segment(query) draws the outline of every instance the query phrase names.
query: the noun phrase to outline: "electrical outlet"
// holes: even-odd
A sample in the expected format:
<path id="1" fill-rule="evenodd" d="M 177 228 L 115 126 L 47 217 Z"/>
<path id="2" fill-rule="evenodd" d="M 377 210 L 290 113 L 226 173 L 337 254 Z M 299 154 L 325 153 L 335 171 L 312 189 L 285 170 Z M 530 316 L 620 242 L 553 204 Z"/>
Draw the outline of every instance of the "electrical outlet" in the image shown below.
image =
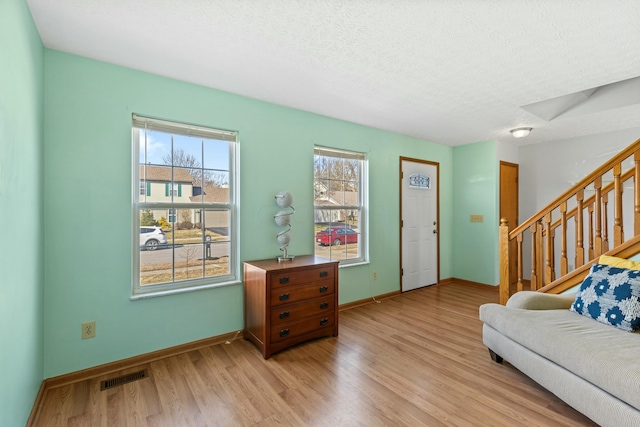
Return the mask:
<path id="1" fill-rule="evenodd" d="M 82 323 L 82 327 L 81 338 L 83 339 L 94 338 L 95 336 L 95 321 L 90 321 L 92 322 L 86 322 Z"/>
<path id="2" fill-rule="evenodd" d="M 373 280 L 377 280 L 377 271 L 374 270 L 372 274 L 372 278 Z"/>

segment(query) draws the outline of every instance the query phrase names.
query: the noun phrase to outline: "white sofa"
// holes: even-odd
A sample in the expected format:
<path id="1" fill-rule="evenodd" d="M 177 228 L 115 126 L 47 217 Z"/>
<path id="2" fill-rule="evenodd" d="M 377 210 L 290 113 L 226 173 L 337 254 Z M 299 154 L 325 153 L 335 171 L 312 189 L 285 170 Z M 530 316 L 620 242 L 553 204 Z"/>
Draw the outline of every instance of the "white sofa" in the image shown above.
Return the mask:
<path id="1" fill-rule="evenodd" d="M 480 318 L 483 322 L 483 341 L 489 349 L 492 359 L 499 363 L 504 359 L 574 408 L 602 426 L 640 426 L 640 332 L 631 333 L 598 322 L 569 310 L 576 294 L 556 295 L 525 291 L 514 294 L 505 306 L 497 304 L 485 304 L 480 307 Z"/>

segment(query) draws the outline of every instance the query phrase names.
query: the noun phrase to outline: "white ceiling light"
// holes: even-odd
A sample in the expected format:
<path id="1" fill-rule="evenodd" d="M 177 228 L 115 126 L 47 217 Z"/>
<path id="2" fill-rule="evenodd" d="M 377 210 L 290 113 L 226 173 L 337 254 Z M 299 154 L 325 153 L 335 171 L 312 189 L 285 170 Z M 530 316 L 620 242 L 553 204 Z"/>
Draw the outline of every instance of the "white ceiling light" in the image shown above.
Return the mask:
<path id="1" fill-rule="evenodd" d="M 510 131 L 514 138 L 522 138 L 528 136 L 532 129 L 533 128 L 527 127 L 520 127 L 522 128 L 517 128 L 513 129 Z"/>

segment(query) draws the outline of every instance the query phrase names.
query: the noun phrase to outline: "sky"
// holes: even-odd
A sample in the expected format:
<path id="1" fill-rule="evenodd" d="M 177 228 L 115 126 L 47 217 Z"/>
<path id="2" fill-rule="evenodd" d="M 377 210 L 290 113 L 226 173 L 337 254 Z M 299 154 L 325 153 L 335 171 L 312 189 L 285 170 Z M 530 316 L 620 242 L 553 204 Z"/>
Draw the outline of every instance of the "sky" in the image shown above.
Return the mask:
<path id="1" fill-rule="evenodd" d="M 147 130 L 145 139 L 145 131 L 141 129 L 139 160 L 141 164 L 145 163 L 150 164 L 163 165 L 167 163 L 162 158 L 170 155 L 173 140 L 173 148 L 175 152 L 181 149 L 187 154 L 193 156 L 205 169 L 209 169 L 225 171 L 229 171 L 229 155 L 230 149 L 228 141 L 223 141 L 190 136 L 174 135 L 162 132 Z"/>

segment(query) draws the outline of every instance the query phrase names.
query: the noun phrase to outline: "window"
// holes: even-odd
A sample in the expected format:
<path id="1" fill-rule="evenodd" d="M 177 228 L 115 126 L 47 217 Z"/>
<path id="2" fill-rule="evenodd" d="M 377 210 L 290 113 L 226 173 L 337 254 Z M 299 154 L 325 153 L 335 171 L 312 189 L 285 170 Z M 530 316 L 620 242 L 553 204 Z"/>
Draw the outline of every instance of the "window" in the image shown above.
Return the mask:
<path id="1" fill-rule="evenodd" d="M 341 265 L 351 263 L 362 262 L 366 260 L 366 158 L 363 153 L 352 152 L 322 147 L 315 147 L 314 154 L 314 183 L 315 255 L 334 260 L 340 260 Z"/>
<path id="2" fill-rule="evenodd" d="M 165 196 L 169 197 L 173 196 L 174 197 L 181 197 L 182 195 L 182 184 L 178 183 L 165 183 Z"/>
<path id="3" fill-rule="evenodd" d="M 133 158 L 133 182 L 139 182 L 139 188 L 134 188 L 133 225 L 133 298 L 213 286 L 235 282 L 238 278 L 239 263 L 237 225 L 237 133 L 159 120 L 134 115 L 132 122 Z"/>

